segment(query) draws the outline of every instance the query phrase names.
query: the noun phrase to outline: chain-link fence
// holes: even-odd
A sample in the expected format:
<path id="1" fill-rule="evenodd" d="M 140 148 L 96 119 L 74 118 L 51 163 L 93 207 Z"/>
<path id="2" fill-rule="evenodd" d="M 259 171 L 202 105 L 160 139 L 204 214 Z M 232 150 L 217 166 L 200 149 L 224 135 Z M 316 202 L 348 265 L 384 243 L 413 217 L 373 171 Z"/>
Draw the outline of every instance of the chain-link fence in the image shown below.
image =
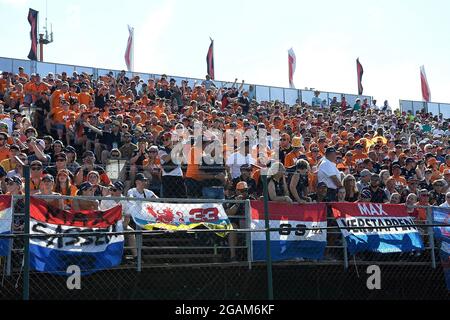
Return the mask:
<path id="1" fill-rule="evenodd" d="M 22 299 L 24 291 L 29 291 L 29 299 L 226 299 L 267 299 L 273 293 L 274 299 L 448 299 L 442 267 L 437 253 L 440 245 L 433 237 L 431 208 L 427 208 L 429 220 L 415 222 L 423 240 L 424 250 L 389 254 L 362 252 L 350 255 L 346 240 L 330 212 L 332 204 L 326 205 L 327 221 L 326 226 L 310 228 L 326 232 L 326 246 L 323 257 L 277 260 L 272 247 L 271 264 L 254 258 L 252 238 L 255 234 L 266 235 L 268 230 L 272 240 L 288 231 L 298 232 L 294 225 L 267 229 L 255 227 L 251 201 L 244 200 L 140 199 L 121 197 L 74 197 L 36 196 L 41 202 L 32 202 L 30 235 L 24 233 L 24 196 L 15 196 L 13 200 L 14 234 L 0 238 L 10 240 L 12 247 L 11 254 L 1 260 L 2 277 L 0 295 L 1 299 Z M 77 201 L 84 205 L 95 203 L 100 208 L 111 208 L 112 200 L 121 205 L 121 221 L 126 222 L 124 228 L 94 224 L 84 221 L 86 229 L 75 222 L 56 230 L 53 224 L 61 212 L 50 208 L 55 199 L 63 199 L 71 204 Z M 381 290 L 368 290 L 368 266 L 379 266 L 381 274 Z M 29 283 L 25 283 L 24 244 L 30 236 L 30 260 Z M 37 209 L 47 200 L 46 213 L 50 212 L 45 221 L 38 221 Z M 145 221 L 145 216 L 152 217 L 152 223 Z M 104 251 L 92 250 L 92 244 Z M 163 212 L 162 207 L 171 209 Z"/>

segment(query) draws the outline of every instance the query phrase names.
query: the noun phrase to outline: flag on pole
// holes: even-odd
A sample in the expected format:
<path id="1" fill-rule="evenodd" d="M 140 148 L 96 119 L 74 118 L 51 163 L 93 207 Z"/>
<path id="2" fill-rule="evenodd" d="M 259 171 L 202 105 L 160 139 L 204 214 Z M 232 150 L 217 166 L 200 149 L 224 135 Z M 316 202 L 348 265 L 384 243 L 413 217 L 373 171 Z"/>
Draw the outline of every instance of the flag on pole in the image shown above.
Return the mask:
<path id="1" fill-rule="evenodd" d="M 294 52 L 292 48 L 288 50 L 288 56 L 289 74 L 289 84 L 290 88 L 295 89 L 295 84 L 294 86 L 293 78 L 296 68 L 296 57 Z"/>
<path id="2" fill-rule="evenodd" d="M 134 28 L 133 28 L 128 25 L 129 35 L 127 46 L 125 54 L 125 61 L 127 66 L 127 70 L 130 71 L 134 71 Z"/>
<path id="3" fill-rule="evenodd" d="M 213 81 L 215 79 L 214 68 L 214 43 L 213 39 L 210 38 L 211 42 L 209 47 L 206 59 L 207 63 L 207 76 L 208 74 Z"/>
<path id="4" fill-rule="evenodd" d="M 431 94 L 429 86 L 426 75 L 424 66 L 420 66 L 421 87 L 423 100 L 426 102 L 430 102 L 431 100 Z"/>
<path id="5" fill-rule="evenodd" d="M 362 66 L 359 60 L 359 58 L 358 57 L 356 61 L 357 63 L 357 71 L 358 89 L 358 95 L 362 95 L 364 89 L 362 85 L 362 80 L 364 71 Z"/>
<path id="6" fill-rule="evenodd" d="M 37 61 L 37 57 L 38 31 L 38 11 L 29 8 L 28 19 L 29 24 L 30 22 L 31 29 L 30 34 L 31 44 L 31 48 L 28 57 L 31 60 Z"/>

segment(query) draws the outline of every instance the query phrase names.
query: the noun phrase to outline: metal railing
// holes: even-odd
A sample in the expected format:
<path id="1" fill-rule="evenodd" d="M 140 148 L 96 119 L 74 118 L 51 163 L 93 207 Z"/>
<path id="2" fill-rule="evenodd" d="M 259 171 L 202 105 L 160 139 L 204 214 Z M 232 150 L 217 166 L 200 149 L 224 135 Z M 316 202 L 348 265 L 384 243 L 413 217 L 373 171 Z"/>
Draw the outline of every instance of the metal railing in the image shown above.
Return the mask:
<path id="1" fill-rule="evenodd" d="M 37 73 L 42 75 L 46 75 L 50 72 L 56 75 L 65 71 L 70 78 L 75 70 L 78 73 L 84 72 L 97 78 L 104 75 L 112 71 L 115 77 L 121 72 L 118 70 L 88 67 L 65 64 L 38 62 L 28 60 L 0 57 L 0 70 L 16 73 L 19 66 L 23 67 L 26 74 Z M 266 101 L 273 101 L 277 100 L 293 106 L 297 101 L 306 103 L 311 105 L 314 94 L 314 90 L 303 90 L 253 84 L 244 84 L 244 90 L 249 91 L 252 85 L 255 91 L 250 91 L 250 97 L 255 99 L 259 102 Z M 334 96 L 339 100 L 343 95 L 349 104 L 353 105 L 357 98 L 363 99 L 367 98 L 370 104 L 372 100 L 371 96 L 321 91 L 319 98 L 326 101 L 327 106 Z M 168 75 L 168 78 L 174 78 L 179 86 L 183 80 L 188 81 L 188 86 L 193 87 L 195 83 L 201 83 L 204 79 Z M 149 79 L 156 79 L 162 75 L 138 72 L 126 72 L 127 77 L 132 77 L 132 75 L 139 75 L 145 82 Z M 231 81 L 226 81 L 214 80 L 215 85 L 219 88 L 234 83 Z"/>

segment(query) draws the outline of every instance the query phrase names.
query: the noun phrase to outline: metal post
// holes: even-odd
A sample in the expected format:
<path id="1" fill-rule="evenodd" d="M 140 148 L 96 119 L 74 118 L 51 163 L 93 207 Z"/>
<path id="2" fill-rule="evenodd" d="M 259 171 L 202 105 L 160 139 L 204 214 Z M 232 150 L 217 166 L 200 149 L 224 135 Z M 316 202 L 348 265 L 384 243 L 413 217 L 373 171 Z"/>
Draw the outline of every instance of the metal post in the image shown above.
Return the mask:
<path id="1" fill-rule="evenodd" d="M 13 239 L 12 237 L 9 241 L 9 251 L 6 262 L 6 274 L 7 276 L 11 276 L 11 262 L 12 256 L 13 250 L 12 252 L 13 246 Z M 11 234 L 13 233 L 14 229 L 14 195 L 12 195 L 11 198 L 11 211 L 12 209 L 11 215 L 12 219 L 11 224 Z"/>
<path id="2" fill-rule="evenodd" d="M 428 227 L 428 231 L 429 241 L 431 249 L 431 256 L 432 268 L 435 269 L 436 269 L 435 247 L 434 238 L 434 231 L 433 227 Z M 432 212 L 432 207 L 427 207 L 427 223 L 432 226 L 434 219 Z"/>
<path id="3" fill-rule="evenodd" d="M 342 235 L 343 246 L 344 260 L 344 269 L 347 270 L 349 266 L 348 257 L 347 243 L 345 238 L 343 234 Z"/>
<path id="4" fill-rule="evenodd" d="M 23 165 L 23 172 L 25 179 L 25 209 L 24 226 L 24 230 L 25 234 L 29 234 L 30 230 L 30 169 L 29 165 Z M 25 236 L 24 241 L 24 266 L 23 289 L 23 300 L 29 300 L 29 284 L 30 262 L 30 255 L 29 250 L 30 240 L 29 236 Z"/>
<path id="5" fill-rule="evenodd" d="M 268 198 L 268 189 L 267 174 L 263 174 L 262 177 L 263 186 L 264 204 L 265 225 L 266 231 L 266 251 L 267 267 L 268 289 L 268 299 L 273 300 L 273 287 L 272 266 L 271 248 L 270 243 L 270 230 L 269 232 L 270 225 L 269 221 Z"/>
<path id="6" fill-rule="evenodd" d="M 253 255 L 252 248 L 251 235 L 253 235 L 249 232 L 247 232 L 246 235 L 247 256 L 247 260 L 249 265 L 249 269 L 250 271 L 252 267 Z M 246 200 L 245 206 L 246 228 L 249 229 L 251 228 L 251 217 L 250 210 L 251 206 L 250 204 L 250 200 Z"/>

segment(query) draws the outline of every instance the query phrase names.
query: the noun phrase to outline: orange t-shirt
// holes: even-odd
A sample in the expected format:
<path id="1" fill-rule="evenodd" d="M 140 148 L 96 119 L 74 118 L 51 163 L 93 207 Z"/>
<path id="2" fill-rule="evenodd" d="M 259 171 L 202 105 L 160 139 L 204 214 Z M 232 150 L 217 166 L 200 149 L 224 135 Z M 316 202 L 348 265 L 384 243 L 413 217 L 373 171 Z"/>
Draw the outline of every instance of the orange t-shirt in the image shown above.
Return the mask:
<path id="1" fill-rule="evenodd" d="M 285 167 L 291 167 L 295 165 L 296 161 L 300 154 L 300 152 L 291 151 L 291 152 L 286 155 L 285 160 L 285 164 L 284 162 Z"/>
<path id="2" fill-rule="evenodd" d="M 407 182 L 406 179 L 400 176 L 397 177 L 393 176 L 392 177 L 395 181 L 397 186 L 398 185 L 402 185 L 406 187 L 407 186 Z"/>
<path id="3" fill-rule="evenodd" d="M 56 124 L 66 124 L 67 121 L 69 121 L 71 115 L 75 113 L 74 112 L 69 110 L 68 111 L 64 111 L 61 107 L 60 109 L 56 110 L 53 115 L 53 119 Z"/>
<path id="4" fill-rule="evenodd" d="M 89 106 L 90 103 L 92 99 L 91 95 L 87 92 L 81 92 L 78 96 L 79 101 L 80 105 L 83 104 L 87 106 Z"/>

